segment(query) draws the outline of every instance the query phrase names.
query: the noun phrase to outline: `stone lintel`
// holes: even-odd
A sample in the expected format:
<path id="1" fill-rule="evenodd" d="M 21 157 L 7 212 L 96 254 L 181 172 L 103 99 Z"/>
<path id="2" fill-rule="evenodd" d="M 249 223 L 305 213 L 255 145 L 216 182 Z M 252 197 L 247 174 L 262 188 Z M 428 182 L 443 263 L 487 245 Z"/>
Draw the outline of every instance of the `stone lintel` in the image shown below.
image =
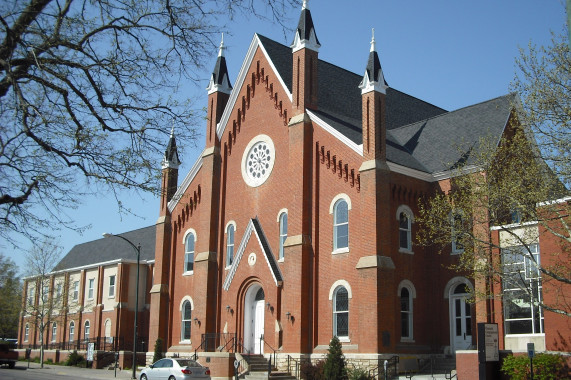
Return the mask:
<path id="1" fill-rule="evenodd" d="M 385 256 L 373 255 L 369 256 L 361 257 L 356 265 L 356 269 L 376 268 L 387 269 L 396 269 L 393 260 L 389 257 Z"/>
<path id="2" fill-rule="evenodd" d="M 390 171 L 390 170 L 386 161 L 382 161 L 377 159 L 375 160 L 364 161 L 359 169 L 359 172 L 365 172 L 371 170 L 381 170 Z"/>

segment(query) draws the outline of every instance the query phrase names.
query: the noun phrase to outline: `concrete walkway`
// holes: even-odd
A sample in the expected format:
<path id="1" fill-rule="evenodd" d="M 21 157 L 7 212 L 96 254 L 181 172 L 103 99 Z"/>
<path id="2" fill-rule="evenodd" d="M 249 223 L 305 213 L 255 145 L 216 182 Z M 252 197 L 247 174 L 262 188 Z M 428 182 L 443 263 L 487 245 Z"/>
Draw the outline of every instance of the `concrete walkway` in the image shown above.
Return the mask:
<path id="1" fill-rule="evenodd" d="M 44 364 L 44 369 L 40 368 L 40 364 L 36 363 L 30 362 L 30 367 L 27 371 L 39 373 L 37 378 L 42 378 L 42 374 L 48 372 L 54 375 L 62 375 L 85 379 L 131 379 L 132 374 L 132 370 L 121 370 L 117 369 L 115 378 L 115 370 L 98 369 L 71 367 L 62 365 Z M 24 361 L 17 361 L 16 366 L 20 368 L 28 368 L 28 362 Z M 140 370 L 137 373 L 137 379 L 140 375 Z"/>

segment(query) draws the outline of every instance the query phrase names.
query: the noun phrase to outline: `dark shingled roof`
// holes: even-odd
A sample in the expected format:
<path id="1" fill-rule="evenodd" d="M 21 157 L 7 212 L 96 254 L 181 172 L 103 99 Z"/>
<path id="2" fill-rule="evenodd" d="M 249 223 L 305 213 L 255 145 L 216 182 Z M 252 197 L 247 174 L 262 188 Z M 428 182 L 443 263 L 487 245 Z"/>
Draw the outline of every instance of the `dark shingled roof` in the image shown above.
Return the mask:
<path id="1" fill-rule="evenodd" d="M 228 68 L 227 70 L 226 60 L 224 56 L 218 56 L 212 75 L 212 79 L 214 83 L 218 85 L 222 85 L 223 84 L 224 74 L 229 80 Z M 232 87 L 229 81 L 228 82 L 228 83 L 231 89 Z"/>
<path id="2" fill-rule="evenodd" d="M 74 246 L 62 260 L 58 264 L 54 270 L 65 270 L 121 259 L 136 260 L 136 252 L 128 243 L 119 238 L 112 237 L 108 238 L 103 238 Z M 132 242 L 133 244 L 141 246 L 141 260 L 154 260 L 155 256 L 156 226 L 151 226 L 119 234 Z"/>
<path id="3" fill-rule="evenodd" d="M 410 168 L 429 173 L 434 173 L 449 169 L 463 159 L 469 164 L 469 159 L 460 157 L 459 148 L 463 147 L 473 151 L 477 146 L 480 138 L 491 135 L 499 140 L 509 117 L 514 96 L 508 95 L 450 112 L 390 87 L 386 90 L 387 156 L 388 161 Z M 318 110 L 310 110 L 321 119 L 357 145 L 362 144 L 362 99 L 359 85 L 363 77 L 319 59 L 318 68 Z M 291 48 L 258 34 L 259 39 L 291 94 L 292 88 L 292 61 Z"/>
<path id="4" fill-rule="evenodd" d="M 297 31 L 299 35 L 301 40 L 310 40 L 310 33 L 313 28 L 316 40 L 319 45 L 319 43 L 311 15 L 310 9 L 303 8 L 300 17 L 298 24 Z"/>

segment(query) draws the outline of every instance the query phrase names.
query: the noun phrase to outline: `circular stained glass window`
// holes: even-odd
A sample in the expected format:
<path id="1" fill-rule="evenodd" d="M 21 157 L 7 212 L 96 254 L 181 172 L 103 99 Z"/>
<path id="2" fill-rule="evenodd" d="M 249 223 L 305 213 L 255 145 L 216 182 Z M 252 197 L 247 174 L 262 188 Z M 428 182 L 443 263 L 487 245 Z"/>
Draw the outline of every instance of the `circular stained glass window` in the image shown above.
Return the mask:
<path id="1" fill-rule="evenodd" d="M 273 168 L 275 153 L 273 144 L 270 138 L 265 135 L 260 135 L 253 139 L 248 145 L 245 151 L 242 162 L 242 175 L 247 184 L 253 187 L 256 187 L 264 183 L 269 176 Z"/>

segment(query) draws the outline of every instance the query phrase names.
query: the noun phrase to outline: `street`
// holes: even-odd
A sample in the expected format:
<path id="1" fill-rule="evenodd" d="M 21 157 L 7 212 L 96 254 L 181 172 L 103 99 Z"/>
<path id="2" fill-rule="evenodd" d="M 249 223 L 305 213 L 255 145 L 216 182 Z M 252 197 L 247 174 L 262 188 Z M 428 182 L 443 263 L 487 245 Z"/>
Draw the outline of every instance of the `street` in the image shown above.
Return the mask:
<path id="1" fill-rule="evenodd" d="M 27 379 L 31 380 L 44 379 L 50 380 L 61 379 L 131 379 L 131 370 L 117 370 L 115 378 L 115 371 L 111 370 L 95 369 L 91 369 L 53 365 L 44 365 L 43 370 L 38 363 L 30 363 L 30 368 L 28 368 L 28 362 L 19 361 L 14 369 L 10 369 L 5 366 L 0 367 L 0 379 L 5 380 L 16 380 Z"/>

